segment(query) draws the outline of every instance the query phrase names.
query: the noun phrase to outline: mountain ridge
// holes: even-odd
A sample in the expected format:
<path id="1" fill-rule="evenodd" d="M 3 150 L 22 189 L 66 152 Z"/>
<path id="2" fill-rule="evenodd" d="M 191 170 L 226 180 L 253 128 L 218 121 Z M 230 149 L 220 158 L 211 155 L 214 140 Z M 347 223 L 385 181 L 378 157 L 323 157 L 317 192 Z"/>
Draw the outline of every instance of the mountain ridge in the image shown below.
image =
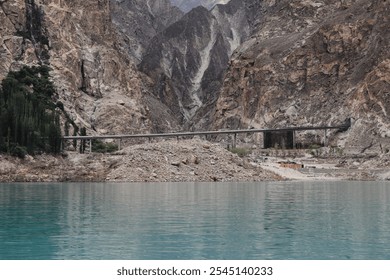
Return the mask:
<path id="1" fill-rule="evenodd" d="M 186 128 L 191 126 L 191 122 L 203 105 L 214 101 L 217 97 L 217 93 L 222 81 L 224 72 L 227 67 L 229 59 L 234 50 L 249 36 L 251 24 L 248 20 L 246 2 L 234 0 L 225 5 L 217 5 L 210 11 L 201 6 L 194 8 L 180 19 L 154 38 L 138 68 L 155 80 L 154 91 L 167 106 L 174 108 L 174 114 Z"/>

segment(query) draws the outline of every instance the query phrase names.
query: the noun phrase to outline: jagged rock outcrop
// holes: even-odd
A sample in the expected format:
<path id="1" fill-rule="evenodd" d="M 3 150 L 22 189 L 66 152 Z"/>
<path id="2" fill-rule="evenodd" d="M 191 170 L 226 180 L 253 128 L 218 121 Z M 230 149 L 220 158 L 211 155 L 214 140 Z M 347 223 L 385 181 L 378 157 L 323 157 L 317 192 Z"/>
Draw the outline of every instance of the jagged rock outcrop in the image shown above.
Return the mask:
<path id="1" fill-rule="evenodd" d="M 224 72 L 228 64 L 229 58 L 232 53 L 249 35 L 251 28 L 251 18 L 248 13 L 247 1 L 234 0 L 226 5 L 217 5 L 211 12 L 200 6 L 192 10 L 177 22 L 173 24 L 152 39 L 151 43 L 140 65 L 140 69 L 151 77 L 154 82 L 154 93 L 163 103 L 170 107 L 174 115 L 184 124 L 188 125 L 199 110 L 213 102 L 216 98 L 221 85 Z"/>
<path id="2" fill-rule="evenodd" d="M 26 17 L 27 13 L 26 5 L 27 1 L 22 0 L 9 1 L 5 0 L 0 2 L 0 55 L 1 59 L 0 68 L 0 80 L 4 79 L 10 70 L 17 70 L 19 65 L 32 63 L 39 60 L 35 48 L 31 39 L 31 34 L 28 34 L 29 29 L 31 31 L 29 24 Z"/>
<path id="3" fill-rule="evenodd" d="M 60 97 L 68 110 L 70 109 L 76 119 L 81 123 L 101 133 L 129 133 L 135 130 L 146 131 L 151 129 L 152 125 L 148 117 L 148 110 L 142 101 L 144 87 L 142 78 L 137 72 L 132 62 L 125 53 L 120 52 L 116 45 L 117 39 L 115 32 L 111 24 L 110 0 L 103 1 L 91 1 L 73 2 L 69 1 L 49 4 L 44 6 L 50 34 L 50 39 L 52 43 L 50 66 L 52 67 L 57 87 L 62 93 Z"/>
<path id="4" fill-rule="evenodd" d="M 139 62 L 142 58 L 143 54 L 149 44 L 151 39 L 171 24 L 179 20 L 184 14 L 179 8 L 172 6 L 169 0 L 111 0 L 111 13 L 112 19 L 117 31 L 120 35 L 118 39 L 120 40 L 121 46 L 125 51 L 127 53 L 134 57 Z"/>
<path id="5" fill-rule="evenodd" d="M 262 12 L 258 18 L 257 27 L 250 40 L 241 45 L 231 61 L 215 110 L 213 121 L 213 128 L 281 127 L 305 125 L 339 124 L 349 117 L 353 120 L 353 127 L 348 132 L 331 135 L 331 145 L 338 145 L 355 152 L 369 151 L 388 152 L 390 147 L 390 103 L 389 99 L 390 89 L 390 33 L 388 33 L 390 9 L 389 1 L 369 1 L 307 0 L 279 1 L 270 0 L 262 2 Z"/>

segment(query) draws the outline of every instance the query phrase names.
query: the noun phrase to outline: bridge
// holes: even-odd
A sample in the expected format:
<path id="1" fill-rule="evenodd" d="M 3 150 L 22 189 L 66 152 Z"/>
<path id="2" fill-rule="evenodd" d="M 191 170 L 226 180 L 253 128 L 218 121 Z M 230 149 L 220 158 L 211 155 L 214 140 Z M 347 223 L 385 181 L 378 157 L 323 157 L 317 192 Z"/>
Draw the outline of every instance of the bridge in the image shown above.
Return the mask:
<path id="1" fill-rule="evenodd" d="M 157 133 L 153 134 L 140 134 L 118 135 L 108 135 L 74 136 L 65 136 L 62 138 L 62 142 L 70 140 L 83 141 L 90 141 L 89 152 L 92 152 L 92 140 L 103 140 L 110 139 L 119 141 L 118 148 L 121 149 L 122 140 L 129 139 L 146 139 L 150 140 L 156 138 L 174 138 L 200 136 L 233 135 L 233 141 L 232 146 L 236 148 L 237 138 L 237 134 L 274 133 L 292 132 L 292 144 L 295 148 L 295 133 L 298 131 L 308 131 L 315 130 L 324 131 L 324 138 L 323 142 L 326 147 L 327 141 L 327 130 L 340 130 L 345 131 L 349 129 L 351 125 L 350 121 L 347 121 L 345 124 L 337 126 L 307 126 L 297 127 L 277 128 L 255 129 L 228 130 L 208 131 L 186 132 Z"/>

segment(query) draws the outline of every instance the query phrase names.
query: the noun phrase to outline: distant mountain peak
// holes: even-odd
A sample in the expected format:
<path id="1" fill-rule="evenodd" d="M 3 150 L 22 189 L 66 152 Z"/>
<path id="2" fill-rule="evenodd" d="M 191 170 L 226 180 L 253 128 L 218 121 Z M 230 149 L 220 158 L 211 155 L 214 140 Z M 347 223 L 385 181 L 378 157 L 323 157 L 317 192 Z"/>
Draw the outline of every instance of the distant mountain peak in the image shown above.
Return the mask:
<path id="1" fill-rule="evenodd" d="M 219 4 L 225 4 L 229 2 L 231 0 L 170 0 L 172 4 L 178 7 L 184 12 L 188 12 L 192 9 L 198 6 L 203 6 L 210 10 L 212 8 L 216 5 Z"/>

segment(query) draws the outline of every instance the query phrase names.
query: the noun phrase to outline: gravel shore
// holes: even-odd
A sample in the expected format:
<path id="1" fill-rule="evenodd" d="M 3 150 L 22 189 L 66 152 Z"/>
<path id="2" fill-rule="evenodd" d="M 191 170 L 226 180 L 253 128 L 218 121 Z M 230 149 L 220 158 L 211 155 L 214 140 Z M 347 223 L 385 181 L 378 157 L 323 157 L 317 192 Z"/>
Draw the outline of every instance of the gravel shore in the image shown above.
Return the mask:
<path id="1" fill-rule="evenodd" d="M 375 156 L 370 155 L 350 156 L 316 157 L 301 151 L 275 155 L 266 151 L 259 152 L 255 150 L 243 157 L 229 151 L 220 145 L 197 139 L 176 141 L 172 140 L 128 146 L 117 152 L 110 154 L 91 153 L 81 154 L 74 152 L 69 152 L 61 156 L 41 155 L 32 157 L 28 156 L 24 159 L 19 159 L 4 155 L 0 155 L 0 182 L 214 182 L 221 182 L 297 180 L 390 180 L 390 164 L 389 155 Z M 282 167 L 285 162 L 294 162 L 304 167 L 297 169 Z"/>
<path id="2" fill-rule="evenodd" d="M 259 181 L 282 180 L 282 178 L 274 173 L 263 169 L 259 166 L 251 163 L 217 144 L 199 140 L 171 140 L 167 141 L 129 146 L 114 154 L 101 154 L 97 153 L 85 154 L 80 154 L 76 152 L 71 152 L 66 155 L 57 157 L 46 155 L 31 157 L 22 160 L 2 155 L 0 159 L 0 182 L 62 182 L 66 181 L 79 182 L 185 182 L 232 181 Z"/>

